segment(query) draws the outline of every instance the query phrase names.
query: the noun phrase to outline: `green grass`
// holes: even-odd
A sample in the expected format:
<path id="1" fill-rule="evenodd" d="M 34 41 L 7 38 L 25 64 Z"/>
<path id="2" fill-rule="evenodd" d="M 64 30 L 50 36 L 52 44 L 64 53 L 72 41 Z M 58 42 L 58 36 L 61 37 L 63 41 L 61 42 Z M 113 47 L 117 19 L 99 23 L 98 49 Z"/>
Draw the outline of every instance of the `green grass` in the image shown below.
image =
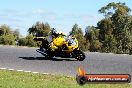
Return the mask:
<path id="1" fill-rule="evenodd" d="M 14 71 L 0 70 L 0 88 L 132 88 L 132 84 L 86 84 L 83 86 L 78 85 L 76 82 L 75 78 L 73 77 L 60 76 L 56 75 L 57 76 L 53 75 L 49 75 L 35 74 L 30 73 L 18 72 Z"/>

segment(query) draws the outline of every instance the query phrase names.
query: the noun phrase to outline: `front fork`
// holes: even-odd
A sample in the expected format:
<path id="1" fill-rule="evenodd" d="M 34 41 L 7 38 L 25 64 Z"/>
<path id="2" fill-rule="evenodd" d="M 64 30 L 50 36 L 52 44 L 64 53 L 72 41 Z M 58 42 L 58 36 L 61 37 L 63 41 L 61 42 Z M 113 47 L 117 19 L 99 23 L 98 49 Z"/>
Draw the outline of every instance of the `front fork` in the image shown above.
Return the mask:
<path id="1" fill-rule="evenodd" d="M 77 52 L 79 51 L 79 48 L 75 48 L 77 49 L 74 49 L 72 53 L 71 52 L 72 57 L 75 57 Z"/>

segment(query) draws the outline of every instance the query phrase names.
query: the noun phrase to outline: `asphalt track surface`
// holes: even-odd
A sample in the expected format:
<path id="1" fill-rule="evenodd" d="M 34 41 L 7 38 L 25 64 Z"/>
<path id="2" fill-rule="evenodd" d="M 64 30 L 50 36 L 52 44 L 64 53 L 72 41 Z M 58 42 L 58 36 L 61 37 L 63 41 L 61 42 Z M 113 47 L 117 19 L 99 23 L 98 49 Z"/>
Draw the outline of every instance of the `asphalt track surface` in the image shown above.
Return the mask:
<path id="1" fill-rule="evenodd" d="M 57 74 L 59 75 L 74 76 L 77 74 L 77 70 L 79 66 L 83 67 L 89 75 L 90 74 L 128 74 L 132 75 L 132 55 L 125 55 L 102 53 L 93 53 L 87 52 L 86 55 L 86 59 L 83 61 L 77 61 L 73 58 L 56 58 L 55 60 L 49 59 L 44 59 L 42 55 L 36 52 L 36 48 L 28 48 L 18 47 L 4 46 L 0 46 L 0 68 L 4 68 L 11 69 L 28 71 L 44 73 Z"/>

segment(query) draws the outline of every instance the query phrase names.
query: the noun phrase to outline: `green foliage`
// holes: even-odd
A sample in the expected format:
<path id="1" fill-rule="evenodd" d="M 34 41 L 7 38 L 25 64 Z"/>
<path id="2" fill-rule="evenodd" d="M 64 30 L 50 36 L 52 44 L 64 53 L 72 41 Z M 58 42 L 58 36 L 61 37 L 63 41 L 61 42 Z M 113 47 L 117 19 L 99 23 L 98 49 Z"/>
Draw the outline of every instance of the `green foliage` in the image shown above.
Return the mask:
<path id="1" fill-rule="evenodd" d="M 3 24 L 5 25 L 1 25 L 0 28 L 0 36 L 5 35 L 7 35 L 11 33 L 11 28 L 7 25 Z"/>
<path id="2" fill-rule="evenodd" d="M 85 37 L 88 42 L 89 40 L 90 46 L 89 50 L 93 52 L 95 52 L 99 51 L 101 47 L 101 42 L 100 44 L 98 37 L 99 39 L 99 30 L 97 29 L 93 26 L 91 27 L 92 26 L 88 26 L 85 31 Z"/>
<path id="3" fill-rule="evenodd" d="M 22 46 L 26 46 L 33 47 L 37 46 L 36 42 L 32 39 L 34 38 L 33 35 L 29 35 L 24 38 L 20 38 L 18 41 L 18 45 Z"/>
<path id="4" fill-rule="evenodd" d="M 99 34 L 99 40 L 102 44 L 101 51 L 106 52 L 114 52 L 115 54 L 116 50 L 116 44 L 117 44 L 114 36 L 113 35 L 113 26 L 112 22 L 110 18 L 106 18 L 104 19 L 100 21 L 99 21 L 97 25 L 98 25 L 98 29 L 100 29 Z"/>
<path id="5" fill-rule="evenodd" d="M 49 24 L 48 23 L 44 23 L 46 24 L 39 22 L 35 22 L 37 23 L 30 28 L 28 30 L 29 35 L 25 37 L 27 38 L 23 39 L 23 40 L 27 42 L 23 44 L 22 42 L 22 45 L 26 46 L 24 45 L 32 47 L 33 46 L 40 46 L 41 44 L 41 42 L 35 41 L 32 39 L 35 37 L 42 37 L 46 35 L 50 32 L 51 29 Z"/>
<path id="6" fill-rule="evenodd" d="M 105 38 L 105 39 L 106 40 L 102 41 L 102 45 L 101 50 L 103 52 L 111 52 L 116 53 L 117 51 L 117 47 L 116 46 L 117 42 L 113 36 L 106 35 Z"/>
<path id="7" fill-rule="evenodd" d="M 27 45 L 27 41 L 26 38 L 20 38 L 18 41 L 18 45 L 21 46 L 26 46 Z"/>
<path id="8" fill-rule="evenodd" d="M 82 35 L 83 37 L 83 34 L 82 29 L 78 27 L 78 24 L 74 24 L 72 29 L 69 33 L 70 36 L 75 36 Z"/>
<path id="9" fill-rule="evenodd" d="M 45 23 L 36 22 L 36 24 L 32 26 L 32 27 L 28 29 L 29 34 L 32 34 L 34 36 L 41 37 L 49 33 L 51 29 L 49 24 L 47 23 L 43 24 Z"/>
<path id="10" fill-rule="evenodd" d="M 0 26 L 0 44 L 9 45 L 15 45 L 16 43 L 16 35 L 15 33 L 14 35 L 12 30 L 9 26 L 5 25 L 1 25 L 3 26 Z M 19 35 L 18 34 L 18 36 L 19 36 Z"/>
<path id="11" fill-rule="evenodd" d="M 104 52 L 108 52 L 121 53 L 132 54 L 131 52 L 132 48 L 132 24 L 131 26 L 132 22 L 132 16 L 128 14 L 131 10 L 127 5 L 126 7 L 125 3 L 115 3 L 113 2 L 103 7 L 99 10 L 100 13 L 104 13 L 106 18 L 102 20 L 99 22 L 98 23 L 98 27 L 100 30 L 99 35 L 100 35 L 99 37 L 100 41 L 103 45 L 102 46 L 102 50 L 100 50 Z M 111 10 L 109 9 L 113 9 L 113 13 Z M 111 13 L 113 14 L 108 14 Z"/>
<path id="12" fill-rule="evenodd" d="M 36 46 L 36 42 L 32 39 L 34 38 L 33 35 L 28 35 L 27 37 L 26 35 L 27 44 L 26 45 L 31 47 Z"/>
<path id="13" fill-rule="evenodd" d="M 9 45 L 15 45 L 15 39 L 14 35 L 10 34 L 6 35 L 0 36 L 0 44 Z"/>
<path id="14" fill-rule="evenodd" d="M 79 43 L 79 47 L 83 50 L 85 51 L 88 50 L 88 43 L 85 38 L 84 36 L 81 28 L 79 28 L 77 24 L 75 24 L 72 29 L 69 33 L 70 36 L 75 36 L 77 39 Z"/>
<path id="15" fill-rule="evenodd" d="M 15 35 L 16 41 L 18 40 L 20 35 L 19 30 L 20 29 L 17 29 L 14 31 L 13 32 L 14 37 Z"/>
<path id="16" fill-rule="evenodd" d="M 106 17 L 112 16 L 112 15 L 116 13 L 119 14 L 125 14 L 125 15 L 129 13 L 131 10 L 128 6 L 125 5 L 125 3 L 119 3 L 121 2 L 118 3 L 112 2 L 107 5 L 103 7 L 99 10 L 99 13 L 103 13 L 105 16 Z M 112 11 L 113 9 L 114 11 L 112 13 Z M 112 9 L 112 10 L 111 10 L 111 9 Z"/>
<path id="17" fill-rule="evenodd" d="M 104 41 L 105 40 L 105 36 L 109 35 L 110 36 L 111 36 L 113 31 L 113 27 L 111 19 L 107 18 L 105 19 L 103 19 L 97 23 L 98 30 L 99 29 L 100 29 L 99 33 L 99 37 L 100 41 Z"/>

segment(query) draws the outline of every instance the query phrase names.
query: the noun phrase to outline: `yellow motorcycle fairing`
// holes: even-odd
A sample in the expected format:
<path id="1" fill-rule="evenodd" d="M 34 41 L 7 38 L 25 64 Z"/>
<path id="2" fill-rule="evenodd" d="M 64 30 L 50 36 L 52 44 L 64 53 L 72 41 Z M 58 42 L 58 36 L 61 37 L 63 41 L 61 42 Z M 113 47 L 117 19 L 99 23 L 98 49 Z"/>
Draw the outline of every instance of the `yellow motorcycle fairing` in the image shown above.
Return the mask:
<path id="1" fill-rule="evenodd" d="M 77 49 L 75 48 L 79 49 L 78 46 L 78 42 L 76 38 L 74 38 L 74 39 L 76 43 L 76 45 L 71 45 L 73 44 L 69 45 L 68 43 L 69 42 L 65 40 L 64 36 L 58 36 L 57 38 L 53 38 L 53 45 L 50 45 L 50 46 L 53 51 L 57 49 L 59 48 L 57 47 L 60 47 L 65 44 L 68 49 L 64 50 L 67 52 L 65 53 L 70 53 L 75 49 Z"/>
<path id="2" fill-rule="evenodd" d="M 56 51 L 54 50 L 58 49 L 58 47 L 54 45 L 52 45 L 49 47 L 53 50 L 51 51 Z"/>
<path id="3" fill-rule="evenodd" d="M 75 39 L 76 45 L 69 45 L 67 41 L 66 45 L 68 48 L 69 49 L 65 52 L 70 53 L 73 51 L 73 50 L 77 48 L 78 49 L 79 49 L 78 46 L 78 42 L 76 38 Z"/>
<path id="4" fill-rule="evenodd" d="M 64 37 L 60 36 L 56 38 L 53 38 L 53 44 L 58 47 L 61 47 L 64 43 L 65 45 L 65 41 Z"/>
<path id="5" fill-rule="evenodd" d="M 58 47 L 60 47 L 64 44 L 65 40 L 64 37 L 60 36 L 56 37 L 58 38 L 53 38 L 53 44 L 50 45 L 50 47 L 53 51 L 58 49 Z"/>

